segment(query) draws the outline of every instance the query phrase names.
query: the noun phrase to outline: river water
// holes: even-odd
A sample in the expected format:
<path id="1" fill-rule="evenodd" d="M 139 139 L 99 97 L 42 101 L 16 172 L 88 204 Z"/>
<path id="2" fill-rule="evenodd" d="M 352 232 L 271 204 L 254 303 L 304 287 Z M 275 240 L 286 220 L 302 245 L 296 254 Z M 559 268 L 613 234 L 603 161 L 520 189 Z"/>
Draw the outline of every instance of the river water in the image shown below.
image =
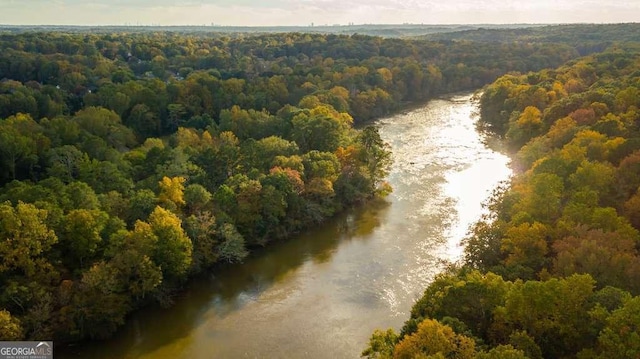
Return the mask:
<path id="1" fill-rule="evenodd" d="M 391 145 L 394 155 L 394 164 L 388 179 L 395 191 L 387 198 L 347 212 L 316 229 L 268 248 L 246 260 L 244 264 L 230 267 L 194 281 L 171 308 L 147 308 L 134 314 L 114 338 L 66 351 L 59 357 L 114 358 L 358 358 L 375 328 L 400 328 L 409 315 L 411 306 L 442 267 L 442 260 L 455 260 L 461 256 L 462 248 L 458 245 L 469 227 L 483 212 L 482 204 L 496 185 L 510 176 L 509 158 L 485 146 L 484 136 L 475 129 L 477 104 L 469 93 L 431 101 L 424 106 L 377 122 L 382 138 Z"/>

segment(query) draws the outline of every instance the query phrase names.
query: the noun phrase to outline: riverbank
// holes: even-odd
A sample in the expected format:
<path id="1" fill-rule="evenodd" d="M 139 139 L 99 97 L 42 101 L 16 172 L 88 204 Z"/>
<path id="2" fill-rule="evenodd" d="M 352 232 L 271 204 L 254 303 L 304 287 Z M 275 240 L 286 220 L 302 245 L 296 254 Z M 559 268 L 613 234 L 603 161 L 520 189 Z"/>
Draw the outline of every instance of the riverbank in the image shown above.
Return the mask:
<path id="1" fill-rule="evenodd" d="M 238 265 L 226 268 L 220 273 L 197 280 L 179 297 L 172 308 L 146 308 L 133 315 L 123 329 L 112 339 L 83 346 L 64 354 L 62 358 L 83 357 L 101 358 L 272 357 L 342 358 L 358 356 L 374 328 L 400 327 L 415 300 L 441 267 L 440 260 L 454 259 L 459 253 L 458 243 L 466 228 L 482 212 L 481 203 L 495 184 L 509 175 L 508 158 L 483 146 L 483 136 L 476 131 L 474 113 L 476 106 L 468 93 L 451 101 L 439 99 L 413 110 L 377 121 L 382 138 L 392 146 L 395 161 L 388 179 L 395 190 L 387 199 L 347 211 L 328 221 L 322 226 L 294 237 L 290 240 L 276 243 Z M 479 182 L 478 174 L 486 172 L 496 177 Z"/>
<path id="2" fill-rule="evenodd" d="M 536 73 L 506 75 L 487 87 L 481 99 L 482 119 L 502 133 L 517 169 L 510 184 L 498 190 L 489 203 L 490 214 L 478 222 L 465 242 L 464 261 L 458 266 L 442 273 L 425 290 L 399 333 L 376 331 L 365 351 L 368 357 L 455 356 L 464 351 L 464 357 L 559 358 L 634 358 L 640 356 L 636 329 L 640 324 L 640 283 L 638 279 L 640 260 L 637 244 L 640 239 L 639 184 L 640 142 L 636 112 L 638 105 L 637 73 L 640 55 L 636 45 L 621 45 L 606 53 L 589 56 L 556 69 Z M 591 69 L 589 76 L 576 81 L 572 76 L 586 68 Z M 437 335 L 439 346 L 424 345 Z M 542 95 L 534 100 L 533 92 Z"/>

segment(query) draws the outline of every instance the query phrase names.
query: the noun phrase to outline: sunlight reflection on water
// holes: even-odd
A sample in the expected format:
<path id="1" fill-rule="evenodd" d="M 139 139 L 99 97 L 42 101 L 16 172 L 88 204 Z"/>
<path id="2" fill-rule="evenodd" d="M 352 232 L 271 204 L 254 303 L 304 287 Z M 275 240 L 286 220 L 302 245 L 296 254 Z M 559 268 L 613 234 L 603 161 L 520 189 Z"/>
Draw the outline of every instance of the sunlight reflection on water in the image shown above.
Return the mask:
<path id="1" fill-rule="evenodd" d="M 388 281 L 382 293 L 402 293 L 418 297 L 440 267 L 434 264 L 440 259 L 453 261 L 460 259 L 463 249 L 459 244 L 465 236 L 470 225 L 477 221 L 483 212 L 482 204 L 499 182 L 508 179 L 511 172 L 508 166 L 510 158 L 484 146 L 484 136 L 477 132 L 477 103 L 473 101 L 471 95 L 466 95 L 431 101 L 428 106 L 401 115 L 379 121 L 382 137 L 391 144 L 394 155 L 394 167 L 389 177 L 395 191 L 390 198 L 394 206 L 402 206 L 405 216 L 404 233 L 409 239 L 402 247 L 405 252 L 413 255 L 393 281 Z M 386 294 L 384 298 L 394 298 L 388 302 L 390 308 L 398 308 L 396 296 Z M 388 217 L 387 222 L 398 219 Z"/>
<path id="2" fill-rule="evenodd" d="M 407 318 L 412 305 L 441 268 L 440 260 L 457 260 L 463 250 L 458 245 L 469 227 L 482 213 L 481 205 L 496 185 L 510 176 L 507 157 L 486 147 L 475 127 L 477 106 L 468 95 L 435 100 L 418 109 L 378 121 L 381 135 L 392 147 L 394 163 L 388 179 L 395 191 L 386 199 L 349 212 L 316 229 L 285 242 L 275 244 L 262 253 L 248 258 L 243 265 L 233 266 L 210 277 L 197 281 L 168 309 L 151 308 L 138 312 L 113 340 L 86 347 L 78 357 L 107 358 L 358 358 L 374 328 L 399 328 Z"/>

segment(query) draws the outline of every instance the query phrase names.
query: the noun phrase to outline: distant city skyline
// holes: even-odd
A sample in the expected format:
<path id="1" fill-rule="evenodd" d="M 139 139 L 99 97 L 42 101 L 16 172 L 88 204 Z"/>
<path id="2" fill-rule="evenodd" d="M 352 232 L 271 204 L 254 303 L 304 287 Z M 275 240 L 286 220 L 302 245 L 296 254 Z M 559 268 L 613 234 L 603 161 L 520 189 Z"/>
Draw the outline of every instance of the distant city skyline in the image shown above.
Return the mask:
<path id="1" fill-rule="evenodd" d="M 345 24 L 400 24 L 404 23 L 425 24 L 463 24 L 568 23 L 604 23 L 637 22 L 640 11 L 640 0 L 601 1 L 593 0 L 483 0 L 432 1 L 408 0 L 177 0 L 0 0 L 0 24 L 11 25 L 203 25 L 242 26 L 296 26 Z"/>

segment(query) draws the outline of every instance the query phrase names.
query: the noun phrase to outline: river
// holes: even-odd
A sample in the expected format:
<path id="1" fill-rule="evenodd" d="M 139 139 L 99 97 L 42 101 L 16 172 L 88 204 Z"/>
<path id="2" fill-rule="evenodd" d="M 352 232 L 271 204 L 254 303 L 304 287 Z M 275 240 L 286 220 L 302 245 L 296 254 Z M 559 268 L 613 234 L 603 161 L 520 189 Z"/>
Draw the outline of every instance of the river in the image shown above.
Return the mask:
<path id="1" fill-rule="evenodd" d="M 481 205 L 496 185 L 510 176 L 509 158 L 487 147 L 484 136 L 475 129 L 477 104 L 469 93 L 431 101 L 422 107 L 377 121 L 381 135 L 392 147 L 394 163 L 388 179 L 395 191 L 387 198 L 344 213 L 318 228 L 281 243 L 271 246 L 247 259 L 244 264 L 229 267 L 193 281 L 170 308 L 146 308 L 132 315 L 125 326 L 112 339 L 75 348 L 56 357 L 124 358 L 358 358 L 375 328 L 399 328 L 409 316 L 411 306 L 442 267 L 442 260 L 457 260 L 463 252 L 459 244 L 469 227 L 484 211 Z"/>

